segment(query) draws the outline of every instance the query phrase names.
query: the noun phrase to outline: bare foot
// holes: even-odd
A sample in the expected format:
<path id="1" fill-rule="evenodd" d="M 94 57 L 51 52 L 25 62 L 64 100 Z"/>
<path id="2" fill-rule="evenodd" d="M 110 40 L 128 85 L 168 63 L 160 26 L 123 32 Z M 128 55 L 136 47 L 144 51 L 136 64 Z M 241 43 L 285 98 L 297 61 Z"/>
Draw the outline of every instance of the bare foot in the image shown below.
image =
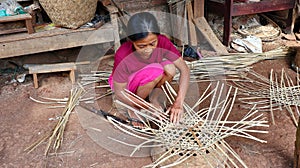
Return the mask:
<path id="1" fill-rule="evenodd" d="M 127 119 L 131 126 L 135 127 L 136 128 L 144 128 L 145 126 L 143 123 L 136 115 L 133 111 L 128 110 L 128 112 Z"/>

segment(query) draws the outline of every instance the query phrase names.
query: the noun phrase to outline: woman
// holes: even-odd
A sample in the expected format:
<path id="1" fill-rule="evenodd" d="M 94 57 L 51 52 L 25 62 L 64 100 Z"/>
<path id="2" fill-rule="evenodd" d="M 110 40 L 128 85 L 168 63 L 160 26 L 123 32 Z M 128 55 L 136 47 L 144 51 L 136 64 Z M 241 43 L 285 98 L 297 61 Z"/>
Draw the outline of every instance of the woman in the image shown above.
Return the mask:
<path id="1" fill-rule="evenodd" d="M 151 14 L 147 12 L 142 12 L 134 15 L 129 19 L 127 27 L 127 33 L 129 40 L 121 45 L 119 49 L 116 51 L 113 70 L 109 80 L 110 85 L 115 94 L 115 98 L 129 105 L 134 106 L 134 104 L 124 97 L 124 96 L 121 92 L 126 89 L 145 99 L 157 88 L 158 88 L 167 81 L 172 81 L 173 78 L 176 72 L 176 68 L 180 71 L 179 88 L 175 101 L 169 109 L 170 111 L 170 120 L 174 123 L 178 123 L 183 113 L 183 105 L 189 83 L 190 71 L 184 60 L 180 56 L 180 54 L 169 39 L 165 36 L 160 34 L 160 30 L 156 18 Z M 155 106 L 159 106 L 158 95 L 150 97 L 150 102 Z M 143 126 L 138 122 L 134 122 L 132 126 Z M 132 114 L 128 114 L 133 118 L 138 119 Z"/>

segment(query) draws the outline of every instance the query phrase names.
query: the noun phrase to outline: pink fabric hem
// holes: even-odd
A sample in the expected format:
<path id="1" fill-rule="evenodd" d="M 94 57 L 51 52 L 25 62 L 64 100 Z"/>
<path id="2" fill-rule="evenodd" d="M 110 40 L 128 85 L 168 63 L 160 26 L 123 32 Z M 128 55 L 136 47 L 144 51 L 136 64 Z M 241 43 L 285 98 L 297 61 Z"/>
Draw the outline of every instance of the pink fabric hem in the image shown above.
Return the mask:
<path id="1" fill-rule="evenodd" d="M 163 62 L 159 64 L 160 63 L 154 63 L 150 64 L 138 71 L 130 75 L 128 79 L 127 89 L 132 92 L 135 93 L 140 85 L 141 86 L 142 86 L 154 80 L 158 77 L 164 73 L 164 66 L 170 64 L 172 64 L 172 62 L 168 60 L 167 60 Z M 113 91 L 114 90 L 113 85 L 113 80 L 112 75 L 111 75 L 108 80 L 108 82 Z"/>
<path id="2" fill-rule="evenodd" d="M 155 63 L 156 64 L 151 64 L 147 66 L 133 74 L 129 76 L 127 87 L 127 89 L 134 93 L 136 93 L 137 90 L 139 86 L 142 86 L 154 80 L 165 72 L 161 64 Z"/>

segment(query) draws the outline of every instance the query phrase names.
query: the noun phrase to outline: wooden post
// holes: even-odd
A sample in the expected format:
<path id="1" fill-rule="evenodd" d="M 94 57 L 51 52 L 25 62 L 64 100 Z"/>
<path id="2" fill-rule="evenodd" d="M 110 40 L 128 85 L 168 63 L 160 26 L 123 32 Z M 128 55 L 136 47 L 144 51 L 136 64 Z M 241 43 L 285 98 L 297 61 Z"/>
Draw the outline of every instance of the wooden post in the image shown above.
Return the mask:
<path id="1" fill-rule="evenodd" d="M 75 70 L 73 68 L 70 72 L 70 79 L 72 84 L 76 83 L 75 82 Z"/>
<path id="2" fill-rule="evenodd" d="M 37 74 L 35 73 L 33 74 L 34 88 L 38 88 L 38 81 Z"/>
<path id="3" fill-rule="evenodd" d="M 294 168 L 300 168 L 300 126 L 299 128 L 300 122 L 300 118 L 299 116 L 298 123 L 296 134 L 295 148 L 294 153 Z"/>
<path id="4" fill-rule="evenodd" d="M 34 28 L 33 27 L 32 20 L 30 19 L 26 19 L 25 22 L 28 33 L 31 34 L 35 32 Z"/>
<path id="5" fill-rule="evenodd" d="M 207 41 L 213 49 L 215 51 L 218 53 L 220 53 L 224 54 L 228 53 L 227 49 L 226 48 L 215 35 L 213 31 L 204 17 L 199 17 L 201 18 L 194 19 L 194 22 L 196 26 L 202 34 Z"/>
<path id="6" fill-rule="evenodd" d="M 116 51 L 120 46 L 120 39 L 118 25 L 118 9 L 115 7 L 111 5 L 107 6 L 106 7 L 110 13 L 111 21 L 112 26 L 113 24 L 114 30 L 113 28 L 114 32 L 113 30 L 114 38 L 114 50 Z M 124 23 L 125 17 L 124 19 L 124 15 L 123 17 L 119 18 L 122 19 L 123 23 L 127 25 L 127 20 L 126 23 Z"/>
<path id="7" fill-rule="evenodd" d="M 193 22 L 193 18 L 194 20 L 193 15 L 194 17 L 192 6 L 191 1 L 188 1 L 186 5 L 187 7 L 188 24 L 189 28 L 189 38 L 190 42 L 189 40 L 191 46 L 197 46 L 198 44 L 197 39 L 197 35 L 194 23 Z"/>
<path id="8" fill-rule="evenodd" d="M 194 0 L 194 17 L 195 19 L 199 17 L 204 17 L 204 9 L 205 11 L 204 5 L 204 1 L 206 0 Z"/>

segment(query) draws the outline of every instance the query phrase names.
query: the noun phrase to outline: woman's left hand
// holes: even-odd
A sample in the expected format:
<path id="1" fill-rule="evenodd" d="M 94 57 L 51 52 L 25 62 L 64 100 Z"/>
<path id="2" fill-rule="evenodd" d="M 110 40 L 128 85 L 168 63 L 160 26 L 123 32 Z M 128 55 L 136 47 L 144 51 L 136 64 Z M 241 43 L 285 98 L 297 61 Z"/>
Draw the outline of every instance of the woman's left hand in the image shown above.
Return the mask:
<path id="1" fill-rule="evenodd" d="M 177 105 L 175 102 L 170 108 L 170 119 L 172 123 L 177 124 L 178 124 L 183 114 L 183 109 L 182 105 Z"/>

